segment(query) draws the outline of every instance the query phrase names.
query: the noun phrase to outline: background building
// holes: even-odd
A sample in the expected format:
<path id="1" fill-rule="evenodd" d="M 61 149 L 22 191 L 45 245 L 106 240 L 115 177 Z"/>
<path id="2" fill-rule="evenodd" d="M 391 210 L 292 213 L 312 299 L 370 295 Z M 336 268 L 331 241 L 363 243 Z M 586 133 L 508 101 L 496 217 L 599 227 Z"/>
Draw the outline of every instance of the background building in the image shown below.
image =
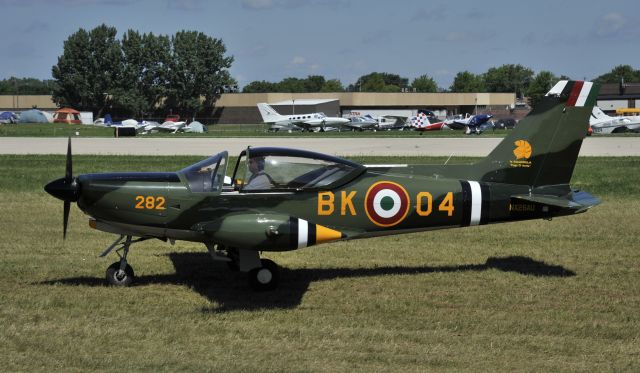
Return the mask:
<path id="1" fill-rule="evenodd" d="M 609 114 L 614 113 L 616 109 L 627 108 L 640 108 L 640 83 L 604 83 L 601 87 L 597 100 L 597 106 Z"/>
<path id="2" fill-rule="evenodd" d="M 213 117 L 213 123 L 261 123 L 262 120 L 256 105 L 261 102 L 269 103 L 281 114 L 291 114 L 294 109 L 296 113 L 313 112 L 323 111 L 327 116 L 347 116 L 353 112 L 363 115 L 370 114 L 375 116 L 384 114 L 395 115 L 416 115 L 419 109 L 431 110 L 442 116 L 449 114 L 480 113 L 490 112 L 497 117 L 513 117 L 516 99 L 514 93 L 390 93 L 334 92 L 332 93 L 251 93 L 223 94 L 217 102 Z"/>

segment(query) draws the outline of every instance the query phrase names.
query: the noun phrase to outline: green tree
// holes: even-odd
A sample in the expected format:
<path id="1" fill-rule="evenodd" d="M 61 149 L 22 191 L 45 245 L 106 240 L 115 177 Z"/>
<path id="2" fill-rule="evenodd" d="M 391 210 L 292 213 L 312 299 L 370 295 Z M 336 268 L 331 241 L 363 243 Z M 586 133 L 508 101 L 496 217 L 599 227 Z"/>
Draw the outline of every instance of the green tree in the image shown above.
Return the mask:
<path id="1" fill-rule="evenodd" d="M 594 79 L 595 82 L 602 83 L 620 83 L 622 78 L 626 82 L 640 82 L 640 70 L 636 70 L 629 65 L 618 65 L 609 72 L 602 75 Z"/>
<path id="2" fill-rule="evenodd" d="M 425 74 L 414 79 L 411 86 L 417 92 L 438 92 L 438 86 L 434 79 Z"/>
<path id="3" fill-rule="evenodd" d="M 383 77 L 381 74 L 369 75 L 366 79 L 359 79 L 359 84 L 361 92 L 383 92 L 386 85 Z"/>
<path id="4" fill-rule="evenodd" d="M 456 93 L 467 93 L 482 92 L 486 92 L 483 76 L 474 74 L 468 71 L 464 71 L 457 73 L 451 86 L 450 87 L 450 91 Z"/>
<path id="5" fill-rule="evenodd" d="M 292 77 L 285 78 L 277 83 L 265 81 L 254 81 L 246 85 L 243 89 L 243 93 L 255 93 L 259 92 L 263 93 L 268 92 L 283 92 L 281 93 L 293 92 L 298 93 L 307 92 L 311 93 L 316 92 L 340 92 L 344 90 L 340 81 L 336 79 L 326 80 L 323 76 L 317 75 L 311 75 L 304 79 Z"/>
<path id="6" fill-rule="evenodd" d="M 71 106 L 77 109 L 90 111 L 97 110 L 98 116 L 102 114 L 107 104 L 107 98 L 113 89 L 117 89 L 121 76 L 122 56 L 119 42 L 116 38 L 116 29 L 103 24 L 88 32 L 82 29 L 71 35 L 64 43 L 63 53 L 58 59 L 58 64 L 52 67 L 52 76 L 57 81 L 52 95 L 55 103 L 62 106 Z"/>
<path id="7" fill-rule="evenodd" d="M 305 81 L 305 91 L 308 92 L 320 92 L 326 81 L 324 76 L 314 75 L 309 75 Z"/>
<path id="8" fill-rule="evenodd" d="M 293 77 L 289 77 L 284 79 L 276 85 L 277 92 L 290 93 L 298 93 L 307 92 L 306 87 L 306 80 Z"/>
<path id="9" fill-rule="evenodd" d="M 401 88 L 408 87 L 408 78 L 403 78 L 396 74 L 374 72 L 367 75 L 362 76 L 353 84 L 349 86 L 349 91 L 378 92 L 399 92 Z"/>
<path id="10" fill-rule="evenodd" d="M 341 92 L 345 91 L 340 80 L 336 79 L 332 79 L 325 81 L 325 82 L 320 90 L 320 92 Z"/>
<path id="11" fill-rule="evenodd" d="M 54 89 L 55 82 L 52 80 L 41 80 L 33 78 L 21 78 L 11 77 L 7 79 L 0 80 L 0 94 L 5 95 L 27 94 L 30 95 L 50 95 Z"/>
<path id="12" fill-rule="evenodd" d="M 276 83 L 266 81 L 262 80 L 263 81 L 253 81 L 248 84 L 244 86 L 242 92 L 245 93 L 261 93 L 276 92 Z"/>
<path id="13" fill-rule="evenodd" d="M 226 50 L 224 43 L 220 40 L 195 31 L 179 31 L 171 38 L 172 52 L 168 63 L 169 67 L 165 105 L 165 109 L 188 116 L 196 115 L 196 113 L 208 113 L 212 110 L 216 100 L 219 96 L 222 86 L 235 84 L 235 80 L 230 75 L 229 70 L 234 58 L 225 56 Z"/>
<path id="14" fill-rule="evenodd" d="M 146 115 L 154 112 L 165 95 L 167 88 L 168 67 L 170 59 L 170 39 L 166 36 L 157 36 L 152 33 L 141 35 L 136 31 L 130 29 L 123 37 L 122 42 L 123 64 L 123 72 L 118 93 L 110 96 L 113 100 L 113 104 L 137 115 Z"/>
<path id="15" fill-rule="evenodd" d="M 531 80 L 527 90 L 527 95 L 529 98 L 531 107 L 534 107 L 541 101 L 544 96 L 553 86 L 559 79 L 552 73 L 548 71 L 541 71 Z"/>
<path id="16" fill-rule="evenodd" d="M 142 94 L 142 75 L 144 71 L 146 57 L 143 50 L 143 42 L 142 37 L 137 31 L 129 30 L 123 36 L 121 45 L 123 56 L 123 62 L 122 73 L 118 88 L 111 91 L 108 97 L 110 106 L 115 106 L 131 113 L 140 114 L 147 111 L 148 107 Z"/>
<path id="17" fill-rule="evenodd" d="M 488 92 L 515 92 L 518 97 L 523 97 L 534 74 L 532 70 L 519 64 L 517 65 L 507 64 L 496 68 L 490 68 L 484 75 L 484 79 L 486 86 Z"/>

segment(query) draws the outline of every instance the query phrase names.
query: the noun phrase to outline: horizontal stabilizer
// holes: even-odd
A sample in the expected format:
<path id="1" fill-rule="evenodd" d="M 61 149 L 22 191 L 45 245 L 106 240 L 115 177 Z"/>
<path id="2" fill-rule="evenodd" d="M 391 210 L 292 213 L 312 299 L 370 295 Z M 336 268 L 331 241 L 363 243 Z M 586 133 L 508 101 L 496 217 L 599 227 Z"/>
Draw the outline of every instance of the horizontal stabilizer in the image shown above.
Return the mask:
<path id="1" fill-rule="evenodd" d="M 599 199 L 586 192 L 580 191 L 575 191 L 571 194 L 571 198 L 568 198 L 551 195 L 531 194 L 513 195 L 511 198 L 524 201 L 567 209 L 573 210 L 577 213 L 582 212 L 600 203 Z"/>

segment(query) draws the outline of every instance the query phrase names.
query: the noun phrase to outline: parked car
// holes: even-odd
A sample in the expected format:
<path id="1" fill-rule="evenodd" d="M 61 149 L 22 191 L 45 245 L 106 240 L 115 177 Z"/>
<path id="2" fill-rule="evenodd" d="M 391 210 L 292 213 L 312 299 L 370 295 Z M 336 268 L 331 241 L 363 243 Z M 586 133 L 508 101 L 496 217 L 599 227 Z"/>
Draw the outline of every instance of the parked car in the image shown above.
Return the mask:
<path id="1" fill-rule="evenodd" d="M 176 122 L 180 121 L 180 116 L 176 114 L 175 115 L 171 114 L 173 115 L 167 115 L 167 116 L 164 121 L 165 122 Z"/>

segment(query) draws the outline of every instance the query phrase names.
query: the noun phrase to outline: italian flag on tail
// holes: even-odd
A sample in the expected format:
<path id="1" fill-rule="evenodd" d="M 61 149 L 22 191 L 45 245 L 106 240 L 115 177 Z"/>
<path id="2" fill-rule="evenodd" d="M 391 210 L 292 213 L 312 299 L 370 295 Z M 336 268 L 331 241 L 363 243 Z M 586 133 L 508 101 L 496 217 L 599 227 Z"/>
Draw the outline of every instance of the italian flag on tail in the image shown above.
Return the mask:
<path id="1" fill-rule="evenodd" d="M 595 106 L 598 90 L 594 88 L 594 83 L 582 81 L 570 81 L 564 80 L 558 82 L 545 96 L 554 96 L 567 97 L 566 106 Z"/>

